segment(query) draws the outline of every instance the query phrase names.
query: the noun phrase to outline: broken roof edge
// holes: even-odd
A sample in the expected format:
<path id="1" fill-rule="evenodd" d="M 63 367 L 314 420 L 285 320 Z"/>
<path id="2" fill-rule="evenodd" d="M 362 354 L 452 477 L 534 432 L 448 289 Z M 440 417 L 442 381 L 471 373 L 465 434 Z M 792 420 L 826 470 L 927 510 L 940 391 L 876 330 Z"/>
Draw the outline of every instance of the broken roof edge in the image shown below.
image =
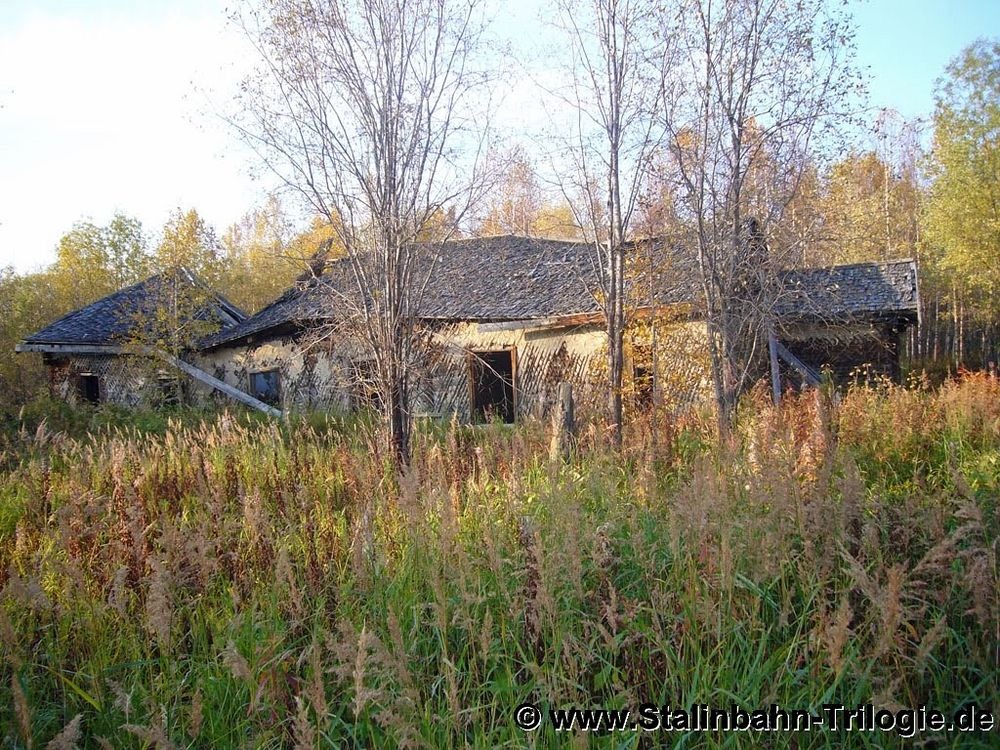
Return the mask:
<path id="1" fill-rule="evenodd" d="M 119 345 L 101 344 L 90 344 L 47 342 L 29 342 L 23 341 L 16 344 L 14 348 L 15 353 L 75 354 L 119 354 L 128 353 L 125 347 Z"/>
<path id="2" fill-rule="evenodd" d="M 210 287 L 206 282 L 187 268 L 186 266 L 181 265 L 176 267 L 187 276 L 189 282 L 198 287 L 211 296 L 212 299 L 229 315 L 233 318 L 235 323 L 239 323 L 251 316 L 241 308 L 230 301 L 226 296 Z"/>

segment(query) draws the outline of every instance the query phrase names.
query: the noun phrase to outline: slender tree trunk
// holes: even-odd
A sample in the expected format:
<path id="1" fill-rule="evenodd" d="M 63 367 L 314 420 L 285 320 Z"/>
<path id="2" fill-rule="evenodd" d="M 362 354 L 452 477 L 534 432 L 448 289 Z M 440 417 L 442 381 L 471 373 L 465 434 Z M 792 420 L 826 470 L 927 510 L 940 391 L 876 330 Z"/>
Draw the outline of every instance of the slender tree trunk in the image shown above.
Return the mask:
<path id="1" fill-rule="evenodd" d="M 965 360 L 965 337 L 966 333 L 965 318 L 965 313 L 964 298 L 959 297 L 958 338 L 958 366 L 964 366 Z"/>
<path id="2" fill-rule="evenodd" d="M 777 353 L 777 339 L 774 330 L 773 324 L 769 324 L 768 331 L 769 359 L 773 401 L 776 405 L 780 403 L 781 397 L 781 389 L 780 376 Z"/>
<path id="3" fill-rule="evenodd" d="M 959 337 L 960 333 L 959 320 L 959 309 L 957 289 L 953 284 L 952 293 L 952 338 L 951 355 L 953 364 L 956 368 L 959 364 Z"/>
<path id="4" fill-rule="evenodd" d="M 940 299 L 939 295 L 935 295 L 935 299 L 933 325 L 933 361 L 939 361 L 940 355 L 940 337 L 939 333 L 940 327 L 939 323 L 940 319 Z"/>
<path id="5" fill-rule="evenodd" d="M 620 444 L 620 411 L 621 373 L 618 320 L 617 315 L 617 270 L 616 253 L 612 238 L 607 239 L 606 254 L 608 289 L 605 305 L 606 331 L 608 338 L 607 360 L 608 372 L 608 388 L 607 395 L 608 421 L 612 442 L 616 449 Z M 612 201 L 609 200 L 609 213 L 612 209 Z"/>
<path id="6" fill-rule="evenodd" d="M 650 324 L 651 328 L 651 373 L 652 403 L 650 423 L 651 429 L 651 443 L 653 456 L 658 458 L 658 448 L 657 431 L 660 403 L 661 399 L 658 348 L 658 327 L 656 317 L 652 313 L 655 309 L 655 299 L 654 290 L 656 282 L 653 254 L 650 245 L 650 253 L 648 270 L 650 283 L 648 305 L 651 312 Z"/>
<path id="7" fill-rule="evenodd" d="M 620 131 L 622 114 L 620 98 L 624 82 L 620 80 L 617 22 L 614 16 L 616 9 L 613 5 L 609 8 L 612 18 L 609 24 L 608 57 L 610 112 L 608 133 L 610 161 L 608 175 L 609 243 L 609 260 L 611 264 L 609 311 L 609 333 L 612 337 L 609 343 L 610 389 L 610 419 L 614 449 L 621 451 L 623 420 L 622 387 L 624 363 L 624 230 L 622 210 L 620 150 L 622 140 Z"/>
<path id="8" fill-rule="evenodd" d="M 611 371 L 610 400 L 609 404 L 613 446 L 616 450 L 620 450 L 622 446 L 622 432 L 623 410 L 622 387 L 624 365 L 623 360 L 623 347 L 620 337 L 612 341 L 610 361 Z"/>
<path id="9" fill-rule="evenodd" d="M 410 460 L 409 442 L 410 434 L 410 422 L 405 385 L 398 379 L 389 390 L 388 417 L 388 447 L 393 460 L 396 466 L 401 467 L 409 466 Z"/>
<path id="10" fill-rule="evenodd" d="M 716 414 L 719 438 L 721 444 L 727 443 L 730 431 L 730 408 L 725 394 L 724 375 L 724 359 L 720 350 L 721 344 L 720 340 L 721 336 L 717 319 L 715 314 L 710 314 L 707 327 L 711 368 L 716 409 Z"/>
<path id="11" fill-rule="evenodd" d="M 890 258 L 892 250 L 891 243 L 890 221 L 889 200 L 889 171 L 888 158 L 884 163 L 884 172 L 883 176 L 884 184 L 884 208 L 885 230 L 885 259 Z"/>

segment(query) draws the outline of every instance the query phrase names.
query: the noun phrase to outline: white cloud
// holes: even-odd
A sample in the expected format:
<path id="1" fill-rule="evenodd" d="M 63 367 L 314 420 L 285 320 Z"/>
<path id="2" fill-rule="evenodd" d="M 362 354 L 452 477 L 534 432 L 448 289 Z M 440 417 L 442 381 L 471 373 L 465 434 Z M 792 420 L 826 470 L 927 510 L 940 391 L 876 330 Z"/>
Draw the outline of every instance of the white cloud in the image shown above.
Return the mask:
<path id="1" fill-rule="evenodd" d="M 0 265 L 13 264 L 24 271 L 51 261 L 57 240 L 78 219 L 88 217 L 103 223 L 116 209 L 141 218 L 149 231 L 157 231 L 173 208 L 194 206 L 221 229 L 260 200 L 260 192 L 246 175 L 246 156 L 231 132 L 211 111 L 232 94 L 240 74 L 233 61 L 245 60 L 237 33 L 227 29 L 221 10 L 207 13 L 146 18 L 35 15 L 0 36 Z"/>

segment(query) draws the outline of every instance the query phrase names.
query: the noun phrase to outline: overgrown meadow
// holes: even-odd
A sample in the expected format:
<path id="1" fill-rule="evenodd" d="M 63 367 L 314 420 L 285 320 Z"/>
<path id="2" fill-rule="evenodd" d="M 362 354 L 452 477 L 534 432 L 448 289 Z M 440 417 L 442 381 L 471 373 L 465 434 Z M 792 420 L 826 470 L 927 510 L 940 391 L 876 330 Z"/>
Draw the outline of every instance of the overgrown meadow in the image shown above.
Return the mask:
<path id="1" fill-rule="evenodd" d="M 606 453 L 598 427 L 584 427 L 572 461 L 550 465 L 545 426 L 492 427 L 426 426 L 418 432 L 413 472 L 396 482 L 359 426 L 312 418 L 277 424 L 229 413 L 126 422 L 93 412 L 86 432 L 68 415 L 21 415 L 3 438 L 0 495 L 0 747 L 360 747 L 687 746 L 898 746 L 915 742 L 892 734 L 556 734 L 547 725 L 532 734 L 518 729 L 511 716 L 516 705 L 607 707 L 706 704 L 818 709 L 824 702 L 899 708 L 925 704 L 949 713 L 971 701 L 1000 715 L 1000 610 L 998 548 L 1000 473 L 1000 380 L 970 375 L 940 387 L 856 387 L 840 399 L 813 394 L 790 398 L 777 410 L 752 397 L 742 407 L 732 446 L 717 445 L 708 415 L 632 424 L 622 458 Z M 996 734 L 918 736 L 933 746 L 997 746 Z"/>

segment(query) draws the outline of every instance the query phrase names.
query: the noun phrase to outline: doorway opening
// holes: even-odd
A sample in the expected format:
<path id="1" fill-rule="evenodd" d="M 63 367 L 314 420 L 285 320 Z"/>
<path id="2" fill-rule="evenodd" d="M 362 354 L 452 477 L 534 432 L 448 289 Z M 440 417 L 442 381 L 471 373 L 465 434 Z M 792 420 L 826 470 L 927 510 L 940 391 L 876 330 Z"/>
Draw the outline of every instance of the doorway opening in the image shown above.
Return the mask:
<path id="1" fill-rule="evenodd" d="M 512 424 L 515 420 L 514 383 L 514 351 L 509 349 L 505 350 L 472 352 L 470 358 L 470 374 L 472 413 L 473 421 L 484 422 L 499 420 Z"/>
<path id="2" fill-rule="evenodd" d="M 96 404 L 100 403 L 101 397 L 99 376 L 88 373 L 83 373 L 78 375 L 77 388 L 79 398 L 84 402 L 92 404 Z"/>

